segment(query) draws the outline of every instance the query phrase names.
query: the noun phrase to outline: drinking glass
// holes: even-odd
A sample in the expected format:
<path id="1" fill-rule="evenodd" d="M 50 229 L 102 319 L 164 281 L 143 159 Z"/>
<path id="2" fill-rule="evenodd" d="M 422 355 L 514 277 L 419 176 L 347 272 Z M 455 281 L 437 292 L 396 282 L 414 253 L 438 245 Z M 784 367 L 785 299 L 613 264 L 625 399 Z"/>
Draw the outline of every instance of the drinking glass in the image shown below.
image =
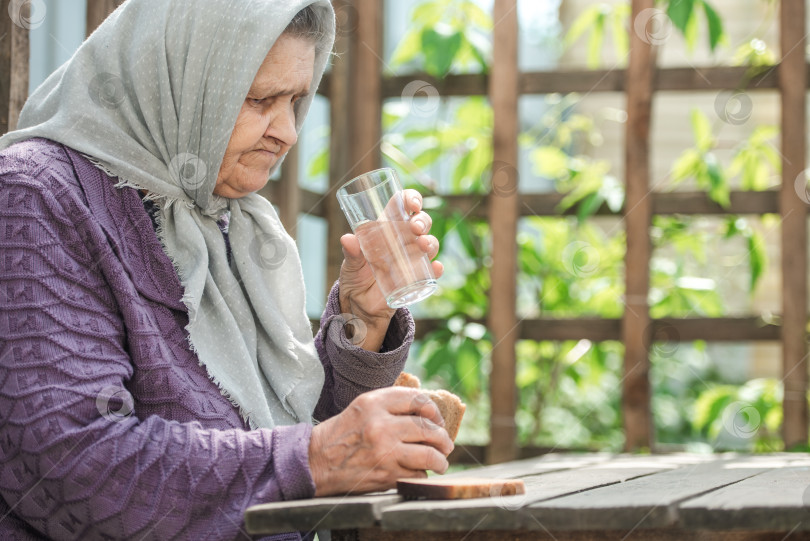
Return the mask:
<path id="1" fill-rule="evenodd" d="M 389 307 L 398 308 L 421 301 L 437 290 L 437 284 L 428 255 L 416 244 L 417 236 L 410 229 L 410 214 L 406 211 L 402 187 L 395 171 L 389 168 L 383 168 L 360 175 L 341 186 L 337 192 L 339 204 L 359 241 L 364 256 L 371 268 Z"/>

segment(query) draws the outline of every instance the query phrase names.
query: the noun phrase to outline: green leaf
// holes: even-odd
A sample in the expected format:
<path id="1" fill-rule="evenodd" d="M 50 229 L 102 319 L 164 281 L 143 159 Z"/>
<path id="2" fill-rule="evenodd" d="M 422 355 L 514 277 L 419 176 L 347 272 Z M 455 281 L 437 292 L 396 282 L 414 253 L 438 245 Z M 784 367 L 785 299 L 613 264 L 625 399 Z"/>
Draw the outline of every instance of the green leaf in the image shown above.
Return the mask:
<path id="1" fill-rule="evenodd" d="M 467 222 L 466 222 L 459 216 L 455 229 L 468 256 L 473 259 L 477 259 L 479 256 L 474 239 Z"/>
<path id="2" fill-rule="evenodd" d="M 629 36 L 625 26 L 630 14 L 630 8 L 629 4 L 619 4 L 615 9 L 612 19 L 612 31 L 617 58 L 621 59 L 627 57 L 629 50 Z"/>
<path id="3" fill-rule="evenodd" d="M 477 26 L 484 30 L 491 30 L 493 25 L 491 14 L 483 9 L 473 1 L 467 1 L 462 4 L 462 9 L 465 15 L 473 25 Z"/>
<path id="4" fill-rule="evenodd" d="M 468 38 L 465 39 L 469 44 L 470 49 L 472 54 L 474 58 L 478 63 L 481 69 L 482 73 L 488 73 L 490 63 L 486 57 L 483 51 L 476 46 L 475 43 Z"/>
<path id="5" fill-rule="evenodd" d="M 424 168 L 429 165 L 433 163 L 442 156 L 444 149 L 438 146 L 434 146 L 427 149 L 419 154 L 413 159 L 413 163 L 420 168 Z"/>
<path id="6" fill-rule="evenodd" d="M 765 240 L 759 232 L 753 231 L 748 238 L 749 263 L 751 275 L 749 285 L 749 292 L 753 292 L 755 289 L 759 280 L 764 273 L 767 265 L 767 253 L 765 247 Z"/>
<path id="7" fill-rule="evenodd" d="M 539 146 L 531 151 L 530 158 L 534 166 L 533 169 L 538 175 L 552 179 L 560 179 L 568 175 L 568 164 L 569 158 L 567 154 L 558 148 L 550 146 Z"/>
<path id="8" fill-rule="evenodd" d="M 686 33 L 688 23 L 693 16 L 695 0 L 669 0 L 669 3 L 666 12 L 672 22 L 682 33 Z"/>
<path id="9" fill-rule="evenodd" d="M 584 222 L 589 217 L 593 215 L 601 206 L 605 200 L 599 192 L 595 192 L 585 198 L 579 205 L 577 209 L 577 217 L 580 223 Z"/>
<path id="10" fill-rule="evenodd" d="M 727 182 L 720 163 L 719 163 L 712 153 L 707 153 L 704 157 L 704 162 L 706 166 L 705 170 L 708 178 L 709 190 L 709 194 L 710 198 L 725 208 L 730 207 L 730 188 Z"/>
<path id="11" fill-rule="evenodd" d="M 442 2 L 431 0 L 423 2 L 414 8 L 412 15 L 412 21 L 417 24 L 426 27 L 435 26 L 443 17 L 447 8 L 446 2 Z"/>
<path id="12" fill-rule="evenodd" d="M 700 154 L 695 149 L 690 149 L 683 152 L 673 165 L 671 175 L 673 182 L 678 183 L 688 178 L 694 177 L 696 175 L 701 158 Z"/>
<path id="13" fill-rule="evenodd" d="M 448 342 L 446 337 L 449 332 L 443 331 L 442 338 L 431 336 L 431 342 L 437 344 L 437 347 L 428 355 L 423 364 L 426 378 L 430 379 L 438 374 L 446 367 L 448 363 L 451 363 L 453 358 L 449 351 Z"/>
<path id="14" fill-rule="evenodd" d="M 688 51 L 692 51 L 694 50 L 698 40 L 698 18 L 696 12 L 693 10 L 688 20 L 683 34 L 686 42 Z"/>
<path id="15" fill-rule="evenodd" d="M 481 354 L 473 341 L 465 337 L 458 350 L 455 362 L 458 381 L 466 396 L 474 396 L 480 389 L 480 374 Z"/>
<path id="16" fill-rule="evenodd" d="M 329 167 L 329 150 L 328 147 L 324 149 L 310 162 L 308 170 L 308 175 L 312 177 L 328 173 Z"/>
<path id="17" fill-rule="evenodd" d="M 565 48 L 569 47 L 578 39 L 594 24 L 596 19 L 601 13 L 601 7 L 597 5 L 588 8 L 583 11 L 572 24 L 564 39 L 563 44 Z"/>
<path id="18" fill-rule="evenodd" d="M 449 70 L 461 46 L 463 37 L 462 33 L 458 31 L 452 33 L 448 35 L 440 33 L 431 28 L 423 30 L 421 38 L 422 50 L 425 60 L 425 69 L 427 73 L 436 77 L 444 77 Z"/>
<path id="19" fill-rule="evenodd" d="M 416 58 L 421 52 L 421 34 L 416 31 L 409 31 L 403 38 L 398 45 L 392 56 L 390 65 L 395 68 L 405 64 Z"/>
<path id="20" fill-rule="evenodd" d="M 711 125 L 706 115 L 699 110 L 693 109 L 691 113 L 691 120 L 695 142 L 698 150 L 705 152 L 711 149 L 714 145 L 714 139 L 712 134 Z"/>
<path id="21" fill-rule="evenodd" d="M 708 22 L 709 32 L 709 42 L 711 51 L 714 51 L 718 44 L 720 43 L 724 36 L 724 32 L 721 18 L 719 16 L 706 0 L 702 0 L 705 14 Z"/>
<path id="22" fill-rule="evenodd" d="M 600 62 L 600 54 L 602 49 L 605 23 L 605 15 L 601 10 L 594 21 L 588 43 L 588 52 L 586 64 L 589 68 L 593 69 L 598 67 Z"/>
<path id="23" fill-rule="evenodd" d="M 712 426 L 722 421 L 722 412 L 726 405 L 727 405 L 736 398 L 736 390 L 733 386 L 725 385 L 710 388 L 704 391 L 700 394 L 695 402 L 695 410 L 692 424 L 696 431 L 704 433 L 709 432 Z"/>

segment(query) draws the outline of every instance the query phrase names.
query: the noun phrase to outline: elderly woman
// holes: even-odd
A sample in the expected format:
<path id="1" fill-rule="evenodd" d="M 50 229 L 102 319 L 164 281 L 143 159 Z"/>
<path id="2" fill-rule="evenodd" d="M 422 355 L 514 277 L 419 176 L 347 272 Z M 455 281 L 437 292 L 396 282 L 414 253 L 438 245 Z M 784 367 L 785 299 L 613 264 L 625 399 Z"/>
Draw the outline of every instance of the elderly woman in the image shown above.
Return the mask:
<path id="1" fill-rule="evenodd" d="M 314 340 L 304 310 L 304 285 L 294 243 L 283 230 L 271 204 L 256 194 L 293 144 L 327 61 L 334 36 L 334 16 L 327 0 L 128 0 L 83 44 L 76 54 L 34 93 L 21 114 L 20 129 L 0 139 L 0 427 L 0 539 L 233 539 L 240 536 L 243 510 L 257 503 L 391 488 L 396 478 L 425 476 L 425 470 L 445 471 L 452 446 L 435 406 L 413 389 L 389 388 L 403 366 L 414 331 L 408 310 L 388 310 L 354 236 L 342 238 L 345 260 Z M 417 192 L 409 193 L 413 232 L 431 258 L 439 250 Z M 352 339 L 343 331 L 346 316 L 355 318 Z"/>

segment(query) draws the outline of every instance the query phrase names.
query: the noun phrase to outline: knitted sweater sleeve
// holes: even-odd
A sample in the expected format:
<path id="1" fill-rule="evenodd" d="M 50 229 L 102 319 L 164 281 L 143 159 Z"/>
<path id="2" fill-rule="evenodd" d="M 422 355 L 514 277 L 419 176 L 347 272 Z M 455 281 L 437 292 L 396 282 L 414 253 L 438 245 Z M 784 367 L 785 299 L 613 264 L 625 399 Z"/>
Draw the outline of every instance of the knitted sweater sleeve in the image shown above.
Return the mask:
<path id="1" fill-rule="evenodd" d="M 312 427 L 302 424 L 270 430 L 206 429 L 198 422 L 175 422 L 155 415 L 139 418 L 126 387 L 133 370 L 127 349 L 126 329 L 114 297 L 117 280 L 99 271 L 101 261 L 114 255 L 116 247 L 88 241 L 90 226 L 79 221 L 62 204 L 67 199 L 20 173 L 9 173 L 0 178 L 0 419 L 0 533 L 5 519 L 21 520 L 50 539 L 175 539 L 232 539 L 238 537 L 245 508 L 261 502 L 309 497 L 315 493 L 306 455 Z"/>
<path id="2" fill-rule="evenodd" d="M 396 311 L 391 321 L 380 352 L 371 352 L 358 347 L 345 335 L 344 326 L 351 321 L 351 316 L 340 313 L 339 296 L 339 284 L 337 281 L 332 287 L 315 341 L 325 372 L 324 390 L 315 411 L 315 419 L 324 420 L 343 411 L 355 397 L 362 393 L 378 388 L 391 386 L 404 367 L 415 332 L 414 321 L 408 309 L 402 307 Z"/>

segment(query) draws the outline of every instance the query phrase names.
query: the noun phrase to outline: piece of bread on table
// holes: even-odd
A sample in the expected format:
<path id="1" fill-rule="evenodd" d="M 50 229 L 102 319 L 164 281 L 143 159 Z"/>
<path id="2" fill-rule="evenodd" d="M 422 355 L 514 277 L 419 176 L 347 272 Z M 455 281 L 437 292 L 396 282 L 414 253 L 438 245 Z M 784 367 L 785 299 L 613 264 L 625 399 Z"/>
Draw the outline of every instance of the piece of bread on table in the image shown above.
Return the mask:
<path id="1" fill-rule="evenodd" d="M 498 498 L 526 494 L 525 481 L 518 479 L 466 478 L 448 478 L 430 477 L 425 479 L 398 479 L 397 484 L 397 492 L 407 499 L 426 499 L 443 500 L 481 498 Z M 522 506 L 522 500 L 509 502 L 513 505 Z"/>
<path id="2" fill-rule="evenodd" d="M 422 390 L 437 406 L 441 415 L 445 422 L 445 427 L 451 440 L 455 440 L 459 432 L 461 421 L 466 410 L 466 406 L 459 397 L 445 390 Z M 413 388 L 420 388 L 420 382 L 417 377 L 407 373 L 402 372 L 394 383 L 395 386 L 401 386 Z"/>

